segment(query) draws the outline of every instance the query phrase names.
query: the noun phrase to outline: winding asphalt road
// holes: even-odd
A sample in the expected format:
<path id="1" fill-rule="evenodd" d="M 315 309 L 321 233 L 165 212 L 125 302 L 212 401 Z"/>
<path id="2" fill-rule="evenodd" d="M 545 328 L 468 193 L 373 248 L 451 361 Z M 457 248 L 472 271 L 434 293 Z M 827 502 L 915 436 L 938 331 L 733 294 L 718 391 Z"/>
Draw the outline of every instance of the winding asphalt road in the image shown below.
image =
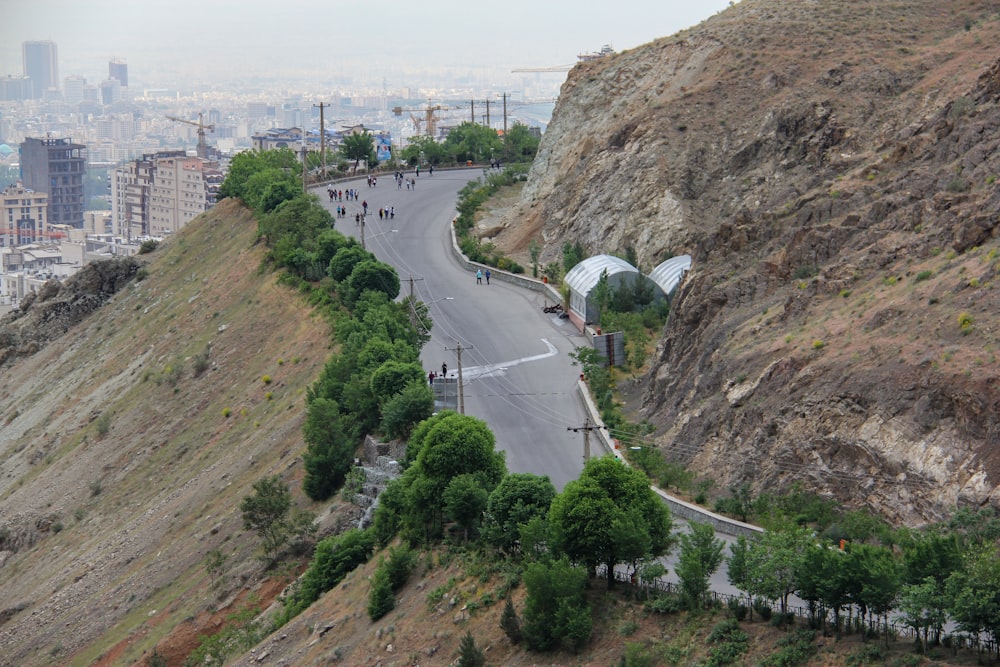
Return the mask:
<path id="1" fill-rule="evenodd" d="M 342 232 L 360 238 L 361 230 L 353 218 L 364 200 L 369 204 L 364 233 L 366 247 L 381 260 L 394 266 L 399 273 L 404 296 L 412 290 L 417 298 L 427 304 L 433 321 L 432 338 L 424 347 L 421 358 L 427 371 L 440 373 L 442 363 L 447 364 L 449 377 L 458 376 L 457 348 L 461 346 L 465 413 L 484 420 L 496 436 L 497 448 L 505 452 L 508 470 L 547 475 L 558 489 L 579 476 L 583 465 L 583 436 L 566 429 L 584 424 L 585 412 L 576 387 L 579 373 L 568 354 L 587 342 L 568 321 L 543 313 L 544 295 L 495 280 L 477 285 L 476 276 L 460 267 L 451 253 L 449 227 L 456 214 L 457 193 L 466 183 L 481 176 L 481 169 L 469 170 L 437 171 L 433 176 L 405 174 L 416 181 L 414 189 L 398 188 L 390 173 L 381 176 L 376 187 L 368 187 L 365 179 L 336 183 L 337 189 L 357 188 L 360 201 L 329 202 L 325 187 L 314 190 L 332 214 L 338 205 L 347 207 L 348 217 L 338 219 L 335 226 Z M 394 218 L 379 220 L 378 209 L 395 208 Z"/>

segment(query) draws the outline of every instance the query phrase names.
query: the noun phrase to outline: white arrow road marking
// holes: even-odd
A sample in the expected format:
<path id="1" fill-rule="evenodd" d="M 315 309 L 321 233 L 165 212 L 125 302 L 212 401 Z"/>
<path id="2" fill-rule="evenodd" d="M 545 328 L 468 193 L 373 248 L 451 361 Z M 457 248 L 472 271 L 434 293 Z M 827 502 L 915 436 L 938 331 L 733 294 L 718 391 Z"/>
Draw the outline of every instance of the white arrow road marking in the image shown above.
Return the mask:
<path id="1" fill-rule="evenodd" d="M 546 353 L 525 357 L 519 359 L 480 366 L 463 367 L 463 381 L 467 383 L 472 380 L 484 377 L 491 377 L 504 375 L 508 368 L 524 363 L 540 360 L 554 356 L 559 353 L 557 348 L 546 339 L 541 339 L 548 349 Z"/>

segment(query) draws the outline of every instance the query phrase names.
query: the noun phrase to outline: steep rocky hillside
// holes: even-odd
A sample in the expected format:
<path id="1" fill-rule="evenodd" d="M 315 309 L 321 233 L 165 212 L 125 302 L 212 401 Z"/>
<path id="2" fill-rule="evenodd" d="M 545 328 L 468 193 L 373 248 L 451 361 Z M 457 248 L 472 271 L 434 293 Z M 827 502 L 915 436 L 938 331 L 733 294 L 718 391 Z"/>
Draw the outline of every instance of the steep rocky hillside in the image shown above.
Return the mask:
<path id="1" fill-rule="evenodd" d="M 226 607 L 251 592 L 268 600 L 273 590 L 257 590 L 263 568 L 253 553 L 257 540 L 243 530 L 238 505 L 259 478 L 279 473 L 296 489 L 299 479 L 303 393 L 329 355 L 329 328 L 260 268 L 262 250 L 253 246 L 257 227 L 247 210 L 227 200 L 148 256 L 138 278 L 81 323 L 31 356 L 9 361 L 0 373 L 0 527 L 3 539 L 0 554 L 0 665 L 93 664 L 101 658 L 109 664 L 129 664 L 160 639 L 172 633 L 206 633 L 226 615 Z M 215 548 L 227 554 L 224 585 L 212 587 L 204 556 Z"/>
<path id="2" fill-rule="evenodd" d="M 884 2 L 745 0 L 692 29 L 612 57 L 579 65 L 571 72 L 516 210 L 495 242 L 523 258 L 531 238 L 544 240 L 543 262 L 559 259 L 563 241 L 579 240 L 590 253 L 635 251 L 646 271 L 673 254 L 690 253 L 694 258 L 646 379 L 640 416 L 659 426 L 656 443 L 671 457 L 709 474 L 723 487 L 748 483 L 756 490 L 782 488 L 796 480 L 854 506 L 868 506 L 898 522 L 920 523 L 940 516 L 957 503 L 1000 506 L 1000 386 L 997 363 L 1000 184 L 1000 64 L 994 47 L 1000 37 L 1000 3 L 980 0 Z"/>

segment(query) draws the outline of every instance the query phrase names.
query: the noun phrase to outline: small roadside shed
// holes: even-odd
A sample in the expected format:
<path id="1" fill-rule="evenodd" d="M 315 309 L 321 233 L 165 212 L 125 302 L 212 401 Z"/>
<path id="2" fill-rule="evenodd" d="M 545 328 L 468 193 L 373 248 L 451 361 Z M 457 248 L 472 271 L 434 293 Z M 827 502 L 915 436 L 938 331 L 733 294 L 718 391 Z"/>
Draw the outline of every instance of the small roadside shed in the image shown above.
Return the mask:
<path id="1" fill-rule="evenodd" d="M 649 274 L 649 278 L 659 286 L 663 293 L 669 299 L 686 272 L 691 268 L 691 259 L 690 255 L 680 255 L 666 260 L 660 264 Z"/>
<path id="2" fill-rule="evenodd" d="M 623 259 L 609 255 L 595 255 L 581 261 L 567 273 L 564 279 L 569 289 L 569 317 L 582 330 L 586 323 L 597 321 L 600 313 L 592 293 L 605 271 L 608 276 L 608 285 L 613 289 L 624 283 L 634 281 L 639 275 L 638 269 Z"/>

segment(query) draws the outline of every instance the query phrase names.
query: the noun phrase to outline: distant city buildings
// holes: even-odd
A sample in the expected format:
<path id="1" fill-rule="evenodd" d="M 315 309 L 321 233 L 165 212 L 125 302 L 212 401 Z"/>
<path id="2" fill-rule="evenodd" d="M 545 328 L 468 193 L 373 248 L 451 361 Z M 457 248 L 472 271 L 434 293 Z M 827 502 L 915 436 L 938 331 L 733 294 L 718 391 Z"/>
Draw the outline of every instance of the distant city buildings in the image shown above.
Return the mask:
<path id="1" fill-rule="evenodd" d="M 177 232 L 194 218 L 212 207 L 216 203 L 223 176 L 217 162 L 189 156 L 183 151 L 174 150 L 149 154 L 115 169 L 112 181 L 112 234 L 128 239 L 146 236 L 163 236 Z"/>
<path id="2" fill-rule="evenodd" d="M 83 228 L 85 203 L 83 181 L 86 168 L 85 146 L 64 138 L 27 138 L 20 146 L 20 169 L 24 188 L 48 194 L 49 214 L 49 224 L 63 224 L 78 228 Z"/>
<path id="3" fill-rule="evenodd" d="M 41 241 L 47 241 L 49 237 L 48 213 L 48 197 L 45 193 L 32 191 L 19 183 L 7 187 L 3 190 L 0 202 L 0 246 L 8 248 Z"/>
<path id="4" fill-rule="evenodd" d="M 50 90 L 58 92 L 58 61 L 56 44 L 51 41 L 27 41 L 22 44 L 22 52 L 24 75 L 31 81 L 30 94 L 30 99 L 39 99 L 45 97 Z"/>

